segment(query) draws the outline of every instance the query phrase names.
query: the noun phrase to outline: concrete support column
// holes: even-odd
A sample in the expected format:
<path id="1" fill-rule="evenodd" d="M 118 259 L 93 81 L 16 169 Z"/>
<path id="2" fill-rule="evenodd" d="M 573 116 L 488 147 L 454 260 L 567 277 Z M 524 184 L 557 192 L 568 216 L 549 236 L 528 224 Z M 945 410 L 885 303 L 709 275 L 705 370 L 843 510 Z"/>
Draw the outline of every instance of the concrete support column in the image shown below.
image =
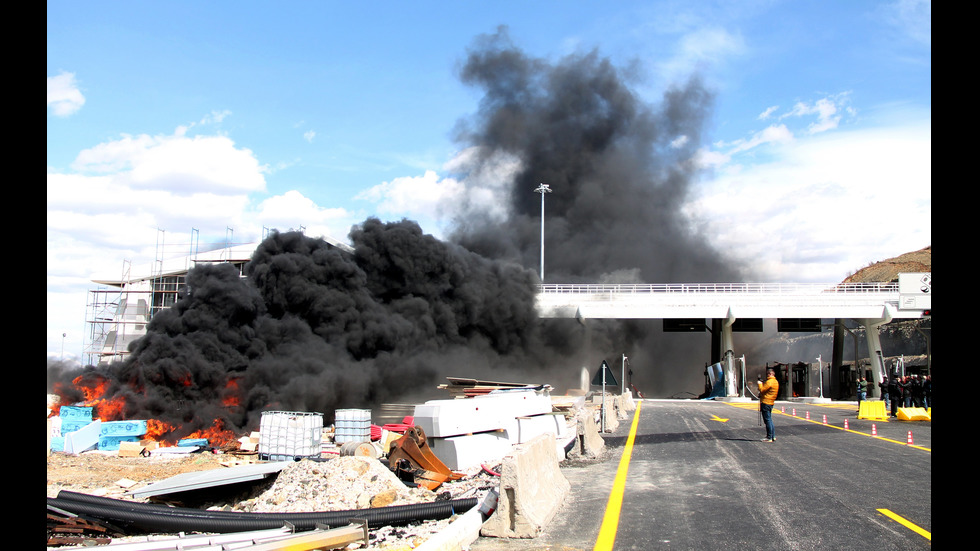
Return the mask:
<path id="1" fill-rule="evenodd" d="M 884 314 L 883 318 L 877 319 L 860 319 L 856 321 L 865 327 L 866 340 L 870 359 L 873 378 L 873 388 L 878 389 L 879 385 L 882 381 L 882 373 L 887 373 L 880 342 L 878 328 L 888 323 L 893 319 L 891 307 L 886 305 L 884 309 Z M 854 363 L 857 364 L 857 358 Z"/>
<path id="2" fill-rule="evenodd" d="M 730 397 L 735 397 L 740 395 L 736 386 L 736 380 L 734 354 L 733 332 L 732 327 L 736 319 L 732 314 L 731 309 L 729 309 L 727 317 L 722 325 L 722 331 L 721 346 L 723 353 L 723 364 L 725 372 L 726 384 L 726 395 Z"/>

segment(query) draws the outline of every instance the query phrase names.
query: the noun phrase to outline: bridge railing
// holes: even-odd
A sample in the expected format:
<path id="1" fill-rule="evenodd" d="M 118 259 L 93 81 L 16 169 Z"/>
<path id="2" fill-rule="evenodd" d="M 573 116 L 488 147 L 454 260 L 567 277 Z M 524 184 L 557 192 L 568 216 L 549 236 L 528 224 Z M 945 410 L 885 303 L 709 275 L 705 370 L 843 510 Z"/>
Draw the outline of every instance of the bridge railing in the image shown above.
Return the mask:
<path id="1" fill-rule="evenodd" d="M 797 295 L 840 294 L 871 294 L 882 293 L 887 294 L 898 293 L 898 283 L 848 283 L 830 284 L 808 283 L 669 283 L 667 284 L 539 284 L 538 291 L 542 294 L 604 294 L 613 293 L 617 294 L 680 293 L 731 293 Z"/>

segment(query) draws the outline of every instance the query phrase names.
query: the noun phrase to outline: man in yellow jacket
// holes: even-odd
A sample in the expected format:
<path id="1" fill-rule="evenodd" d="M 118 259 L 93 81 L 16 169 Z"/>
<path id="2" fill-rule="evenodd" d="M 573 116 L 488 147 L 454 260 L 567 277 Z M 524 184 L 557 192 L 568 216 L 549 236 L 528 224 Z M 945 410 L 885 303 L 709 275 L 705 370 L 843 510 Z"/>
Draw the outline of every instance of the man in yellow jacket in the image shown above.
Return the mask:
<path id="1" fill-rule="evenodd" d="M 775 376 L 775 369 L 769 368 L 766 373 L 767 375 L 766 381 L 758 381 L 758 386 L 760 394 L 760 409 L 766 428 L 767 435 L 763 442 L 775 442 L 773 421 L 772 420 L 772 411 L 774 403 L 778 394 L 779 384 Z"/>

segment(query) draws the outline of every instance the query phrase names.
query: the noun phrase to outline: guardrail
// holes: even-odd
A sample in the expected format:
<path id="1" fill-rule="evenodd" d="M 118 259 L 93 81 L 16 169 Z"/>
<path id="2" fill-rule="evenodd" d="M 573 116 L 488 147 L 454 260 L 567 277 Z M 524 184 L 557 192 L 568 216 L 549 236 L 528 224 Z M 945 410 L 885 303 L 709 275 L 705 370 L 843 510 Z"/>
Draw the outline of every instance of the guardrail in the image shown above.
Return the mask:
<path id="1" fill-rule="evenodd" d="M 850 283 L 830 284 L 808 283 L 670 283 L 666 284 L 538 284 L 538 292 L 542 294 L 604 294 L 615 293 L 619 294 L 678 293 L 730 293 L 796 295 L 841 294 L 897 294 L 899 290 L 898 283 Z"/>

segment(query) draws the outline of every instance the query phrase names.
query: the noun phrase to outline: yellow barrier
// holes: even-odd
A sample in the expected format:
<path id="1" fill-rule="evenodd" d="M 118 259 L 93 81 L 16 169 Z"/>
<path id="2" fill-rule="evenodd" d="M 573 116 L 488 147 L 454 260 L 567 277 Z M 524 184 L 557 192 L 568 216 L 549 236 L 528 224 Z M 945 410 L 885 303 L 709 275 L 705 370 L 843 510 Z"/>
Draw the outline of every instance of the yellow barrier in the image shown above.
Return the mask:
<path id="1" fill-rule="evenodd" d="M 857 417 L 859 419 L 888 420 L 888 414 L 885 409 L 885 405 L 883 401 L 871 401 L 865 400 L 860 402 L 859 412 Z"/>
<path id="2" fill-rule="evenodd" d="M 897 408 L 897 417 L 899 420 L 910 421 L 931 421 L 931 409 L 927 412 L 924 408 L 918 407 L 913 407 L 909 408 Z"/>

